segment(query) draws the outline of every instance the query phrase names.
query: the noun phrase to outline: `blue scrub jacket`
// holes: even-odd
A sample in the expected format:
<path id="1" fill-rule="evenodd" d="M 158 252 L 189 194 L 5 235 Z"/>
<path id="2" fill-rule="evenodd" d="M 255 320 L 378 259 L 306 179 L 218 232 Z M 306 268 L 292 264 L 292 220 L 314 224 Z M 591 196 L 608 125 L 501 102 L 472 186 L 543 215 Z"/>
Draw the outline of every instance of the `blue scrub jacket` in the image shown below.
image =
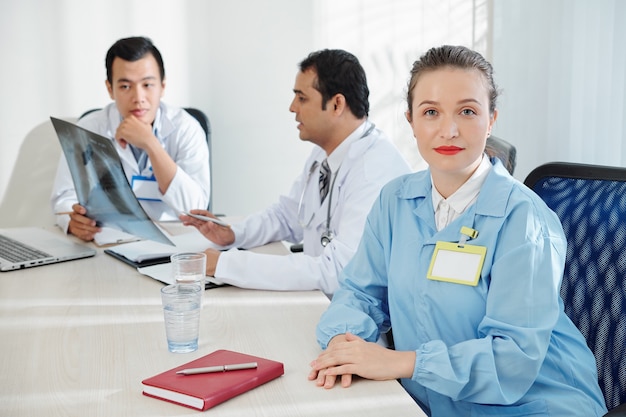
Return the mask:
<path id="1" fill-rule="evenodd" d="M 475 203 L 443 230 L 436 231 L 431 194 L 430 174 L 428 170 L 400 177 L 385 186 L 369 214 L 358 250 L 341 275 L 340 287 L 318 325 L 317 334 L 320 345 L 325 348 L 334 335 L 350 332 L 370 341 L 376 341 L 381 333 L 392 327 L 396 350 L 417 352 L 413 378 L 400 380 L 404 387 L 430 416 L 602 416 L 607 410 L 598 384 L 595 360 L 582 335 L 566 315 L 559 292 L 565 260 L 567 243 L 559 219 L 536 194 L 511 176 L 497 159 L 492 159 L 493 166 Z M 426 279 L 436 241 L 458 242 L 462 225 L 478 230 L 478 236 L 466 243 L 486 247 L 486 255 L 478 283 L 474 286 Z"/>

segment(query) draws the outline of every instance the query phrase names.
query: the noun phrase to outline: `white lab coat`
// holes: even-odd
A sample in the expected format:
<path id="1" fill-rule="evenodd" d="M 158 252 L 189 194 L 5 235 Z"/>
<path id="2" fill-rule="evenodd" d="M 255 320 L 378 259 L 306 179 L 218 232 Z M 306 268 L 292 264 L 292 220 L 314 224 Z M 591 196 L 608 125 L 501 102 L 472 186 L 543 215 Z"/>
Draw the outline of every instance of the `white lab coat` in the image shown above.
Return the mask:
<path id="1" fill-rule="evenodd" d="M 277 290 L 322 290 L 330 297 L 338 286 L 337 279 L 342 269 L 354 255 L 363 231 L 365 219 L 382 186 L 393 178 L 410 172 L 410 168 L 394 145 L 377 129 L 361 138 L 370 123 L 364 123 L 349 136 L 358 138 L 350 146 L 338 172 L 332 191 L 321 206 L 318 187 L 319 165 L 326 155 L 320 147 L 315 147 L 306 162 L 302 172 L 293 185 L 289 195 L 280 197 L 279 202 L 233 226 L 236 239 L 231 249 L 221 254 L 216 268 L 215 277 L 224 282 L 237 286 L 247 288 Z M 249 248 L 280 240 L 304 243 L 304 253 L 289 254 L 284 256 L 261 254 L 239 250 L 235 248 Z M 330 229 L 335 237 L 325 248 L 319 242 L 326 229 L 329 199 L 332 199 Z M 301 196 L 303 201 L 299 220 L 298 207 Z M 309 218 L 313 220 L 304 227 L 299 223 L 307 223 Z M 317 162 L 316 168 L 311 172 L 311 167 Z"/>
<path id="2" fill-rule="evenodd" d="M 164 221 L 176 220 L 181 211 L 207 207 L 210 196 L 210 177 L 208 148 L 205 134 L 198 122 L 183 109 L 169 106 L 161 102 L 153 128 L 156 135 L 164 148 L 178 166 L 176 173 L 166 193 L 161 195 L 162 201 L 139 200 L 141 205 L 151 219 Z M 78 125 L 112 140 L 119 156 L 126 176 L 130 184 L 133 176 L 137 175 L 152 176 L 151 161 L 148 161 L 144 170 L 139 173 L 139 167 L 130 147 L 122 148 L 113 138 L 122 118 L 114 102 L 102 109 L 88 115 L 79 121 Z M 72 205 L 78 202 L 70 171 L 65 156 L 61 155 L 51 197 L 51 205 L 54 212 L 72 211 Z M 69 216 L 60 214 L 57 218 L 57 225 L 67 232 Z"/>

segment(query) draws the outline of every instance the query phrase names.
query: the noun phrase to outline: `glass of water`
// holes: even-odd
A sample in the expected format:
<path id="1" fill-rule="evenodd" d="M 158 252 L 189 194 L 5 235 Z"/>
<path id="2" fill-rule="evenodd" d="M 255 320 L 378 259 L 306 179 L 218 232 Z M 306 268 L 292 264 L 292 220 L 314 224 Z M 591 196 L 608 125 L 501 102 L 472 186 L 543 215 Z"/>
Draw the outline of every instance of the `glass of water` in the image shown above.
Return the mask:
<path id="1" fill-rule="evenodd" d="M 201 296 L 204 289 L 197 284 L 174 284 L 166 286 L 161 289 L 162 302 L 163 306 L 166 336 L 169 351 L 175 353 L 185 353 L 192 352 L 198 349 L 199 328 L 201 305 Z"/>
<path id="2" fill-rule="evenodd" d="M 192 283 L 200 285 L 204 289 L 206 273 L 206 253 L 185 252 L 173 254 L 170 258 L 172 267 L 172 271 L 174 278 L 174 282 L 184 284 L 188 284 Z"/>

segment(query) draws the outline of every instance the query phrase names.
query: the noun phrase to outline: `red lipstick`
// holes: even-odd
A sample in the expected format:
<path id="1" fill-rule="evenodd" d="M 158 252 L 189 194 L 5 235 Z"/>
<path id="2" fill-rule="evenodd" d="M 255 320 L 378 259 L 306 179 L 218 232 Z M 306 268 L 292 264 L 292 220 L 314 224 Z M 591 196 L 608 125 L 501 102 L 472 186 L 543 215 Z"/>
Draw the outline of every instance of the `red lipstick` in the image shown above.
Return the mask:
<path id="1" fill-rule="evenodd" d="M 458 153 L 464 149 L 456 146 L 441 146 L 434 149 L 437 153 L 439 153 L 443 155 L 454 155 Z"/>

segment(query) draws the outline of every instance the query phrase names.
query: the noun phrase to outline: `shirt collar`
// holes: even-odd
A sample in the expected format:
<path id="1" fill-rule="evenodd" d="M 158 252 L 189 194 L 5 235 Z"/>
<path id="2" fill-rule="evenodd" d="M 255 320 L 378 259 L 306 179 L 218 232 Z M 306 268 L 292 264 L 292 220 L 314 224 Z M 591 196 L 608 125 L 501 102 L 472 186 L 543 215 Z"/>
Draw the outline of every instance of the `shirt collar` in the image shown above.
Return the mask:
<path id="1" fill-rule="evenodd" d="M 167 118 L 166 119 L 162 101 L 157 110 L 155 115 L 155 119 L 152 126 L 153 132 L 154 135 L 161 140 L 160 138 L 168 136 L 174 129 L 174 125 Z"/>
<path id="2" fill-rule="evenodd" d="M 369 122 L 365 121 L 358 127 L 335 148 L 331 154 L 326 157 L 327 161 L 329 165 L 331 172 L 335 173 L 341 165 L 350 148 L 351 144 L 363 137 L 367 130 L 370 124 Z"/>

